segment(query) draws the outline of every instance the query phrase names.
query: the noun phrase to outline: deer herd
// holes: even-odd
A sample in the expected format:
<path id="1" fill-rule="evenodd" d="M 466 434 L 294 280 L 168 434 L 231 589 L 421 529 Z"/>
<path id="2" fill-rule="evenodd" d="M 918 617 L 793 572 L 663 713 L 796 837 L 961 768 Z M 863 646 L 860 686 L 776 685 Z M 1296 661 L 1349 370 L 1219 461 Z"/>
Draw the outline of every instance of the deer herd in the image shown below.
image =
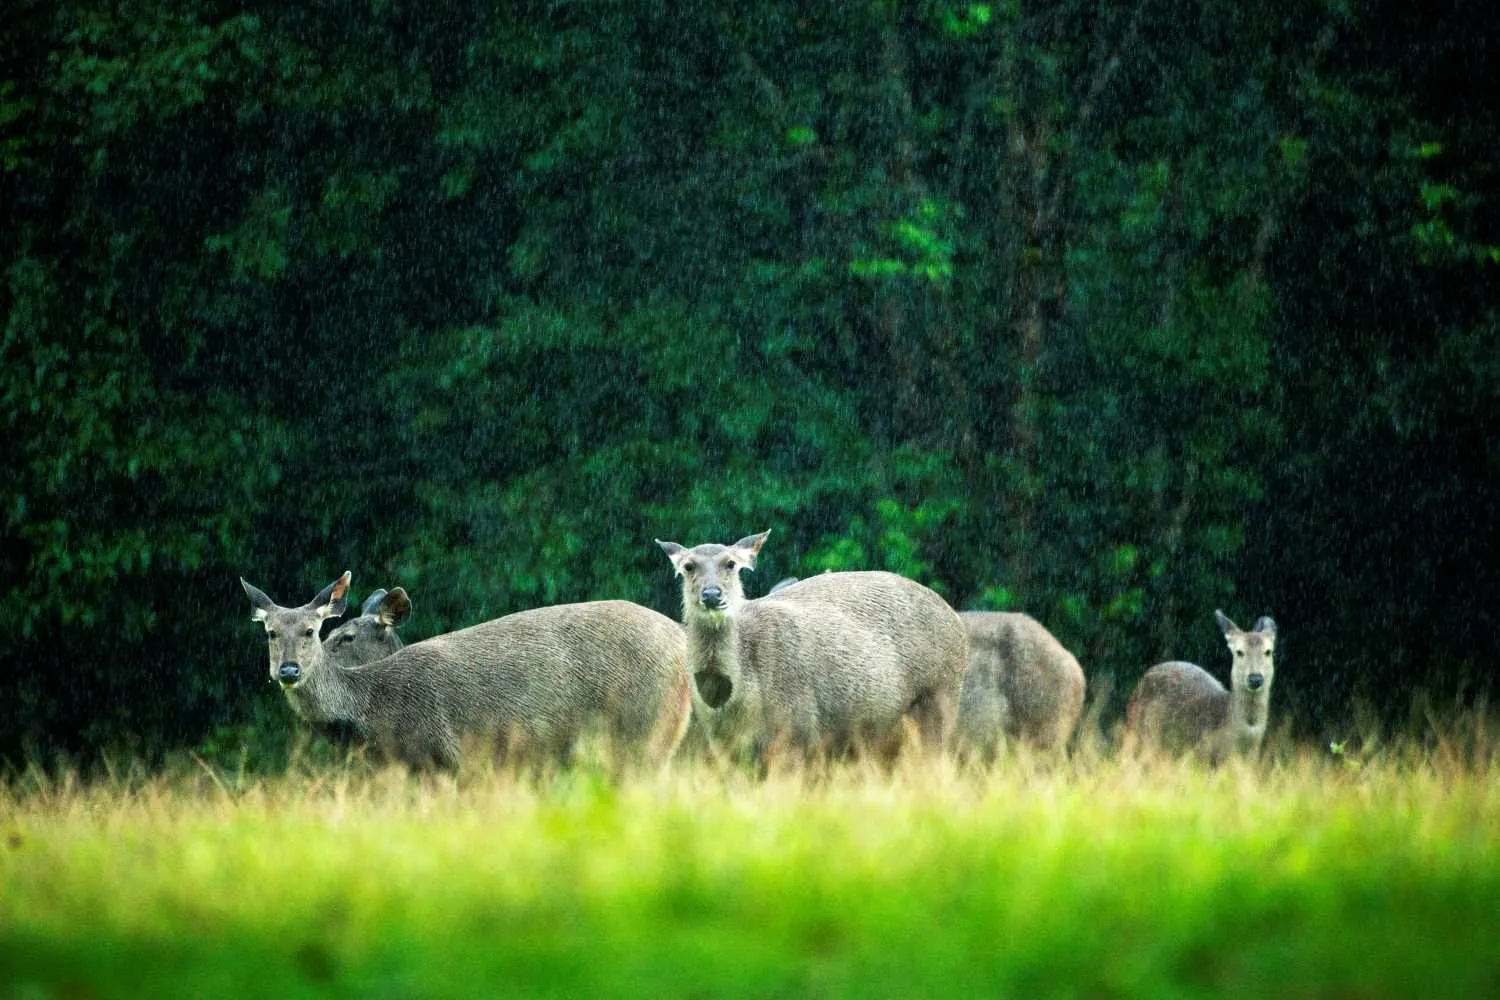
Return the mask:
<path id="1" fill-rule="evenodd" d="M 281 607 L 245 580 L 240 580 L 268 639 L 269 671 L 298 717 L 315 728 L 355 737 L 380 755 L 416 767 L 457 768 L 478 746 L 509 761 L 567 765 L 587 740 L 616 768 L 658 769 L 676 754 L 757 765 L 865 756 L 888 765 L 904 750 L 989 762 L 1013 741 L 1046 753 L 1064 753 L 1082 716 L 1086 678 L 1076 658 L 1040 623 L 1023 613 L 955 612 L 938 593 L 901 575 L 876 571 L 836 572 L 780 583 L 759 599 L 745 596 L 740 573 L 753 569 L 769 531 L 726 545 L 659 542 L 682 586 L 682 624 L 629 600 L 603 600 L 530 609 L 406 645 L 396 633 L 412 612 L 404 589 L 376 590 L 353 615 L 323 636 L 324 622 L 345 616 L 351 577 L 347 571 L 302 607 Z M 1141 679 L 1127 705 L 1123 749 L 1193 753 L 1211 760 L 1258 753 L 1267 729 L 1276 626 L 1264 616 L 1247 633 L 1216 610 L 1215 616 L 1233 657 L 1228 688 L 1195 664 L 1175 661 L 1154 665 Z"/>

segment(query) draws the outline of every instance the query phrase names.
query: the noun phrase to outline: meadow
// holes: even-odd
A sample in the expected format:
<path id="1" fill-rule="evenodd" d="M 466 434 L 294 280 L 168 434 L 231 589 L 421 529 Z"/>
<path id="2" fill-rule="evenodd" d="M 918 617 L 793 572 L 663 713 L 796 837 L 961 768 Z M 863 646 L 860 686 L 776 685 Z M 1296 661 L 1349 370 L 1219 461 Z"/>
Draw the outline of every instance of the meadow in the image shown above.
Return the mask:
<path id="1" fill-rule="evenodd" d="M 660 775 L 614 782 L 587 768 L 539 779 L 475 767 L 455 777 L 301 759 L 273 777 L 196 761 L 153 771 L 122 765 L 99 777 L 33 767 L 12 774 L 0 789 L 0 997 L 595 997 L 1420 997 L 1500 996 L 1500 753 L 1474 715 L 1464 732 L 1386 746 L 1372 739 L 1338 754 L 1279 742 L 1259 765 L 1120 760 L 1089 746 L 1060 763 L 1014 754 L 986 768 L 909 761 L 887 775 L 857 765 L 762 780 L 682 761 Z"/>

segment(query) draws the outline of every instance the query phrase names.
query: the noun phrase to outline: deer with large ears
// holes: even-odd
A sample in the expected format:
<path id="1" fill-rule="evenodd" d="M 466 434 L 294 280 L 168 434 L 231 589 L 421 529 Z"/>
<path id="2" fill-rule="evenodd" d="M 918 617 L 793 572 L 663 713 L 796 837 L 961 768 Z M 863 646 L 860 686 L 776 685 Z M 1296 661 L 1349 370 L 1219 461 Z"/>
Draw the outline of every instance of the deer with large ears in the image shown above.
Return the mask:
<path id="1" fill-rule="evenodd" d="M 405 589 L 398 587 L 393 590 L 378 589 L 367 597 L 359 614 L 339 624 L 323 637 L 321 644 L 325 656 L 341 668 L 355 667 L 381 659 L 403 648 L 404 644 L 396 630 L 409 619 L 411 611 L 411 603 Z M 357 734 L 347 722 L 334 722 L 308 717 L 308 711 L 316 708 L 319 699 L 309 696 L 309 691 L 296 685 L 283 685 L 284 694 L 294 711 L 316 730 L 341 743 L 356 738 Z M 314 602 L 325 603 L 328 595 L 319 595 Z"/>
<path id="2" fill-rule="evenodd" d="M 688 724 L 691 706 L 682 629 L 663 615 L 627 601 L 586 602 L 524 611 L 409 645 L 379 660 L 355 667 L 341 666 L 317 639 L 322 622 L 343 612 L 350 575 L 346 572 L 304 606 L 284 609 L 246 581 L 241 583 L 267 633 L 271 674 L 300 716 L 317 724 L 348 727 L 386 754 L 414 766 L 458 767 L 469 743 L 489 744 L 494 751 L 513 758 L 566 763 L 582 737 L 596 732 L 608 741 L 615 765 L 659 766 L 672 755 Z"/>
<path id="3" fill-rule="evenodd" d="M 914 581 L 886 572 L 831 573 L 792 583 L 758 600 L 745 599 L 739 572 L 753 568 L 769 531 L 726 545 L 711 543 L 690 548 L 657 539 L 682 581 L 683 619 L 688 637 L 688 662 L 694 678 L 694 712 L 711 741 L 733 754 L 765 762 L 769 753 L 785 749 L 795 759 L 865 750 L 887 761 L 898 751 L 910 720 L 928 753 L 945 749 L 954 726 L 968 645 L 962 623 L 941 596 Z"/>
<path id="4" fill-rule="evenodd" d="M 1268 727 L 1270 694 L 1275 670 L 1276 623 L 1269 617 L 1260 617 L 1249 632 L 1240 629 L 1219 610 L 1214 615 L 1231 652 L 1232 660 L 1229 689 L 1197 665 L 1179 660 L 1154 665 L 1140 680 L 1127 706 L 1126 745 L 1133 750 L 1146 743 L 1174 752 L 1193 750 L 1217 761 L 1230 754 L 1256 755 L 1260 749 Z"/>

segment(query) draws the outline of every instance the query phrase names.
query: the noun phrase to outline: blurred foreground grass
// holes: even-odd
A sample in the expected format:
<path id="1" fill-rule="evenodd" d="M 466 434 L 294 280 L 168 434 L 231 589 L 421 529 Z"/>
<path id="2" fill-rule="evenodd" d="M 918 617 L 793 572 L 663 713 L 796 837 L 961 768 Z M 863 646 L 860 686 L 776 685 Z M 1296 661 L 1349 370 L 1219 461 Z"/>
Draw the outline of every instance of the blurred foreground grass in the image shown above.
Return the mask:
<path id="1" fill-rule="evenodd" d="M 753 780 L 692 764 L 616 786 L 580 771 L 539 782 L 471 770 L 459 778 L 412 777 L 400 771 L 301 767 L 271 779 L 207 768 L 83 781 L 33 770 L 0 788 L 0 997 L 240 996 L 1043 997 L 1500 996 L 1500 798 L 1494 752 L 1486 746 L 1372 754 L 1363 763 L 1284 752 L 1261 768 L 1119 763 L 1088 752 L 1059 767 L 1015 757 L 985 771 L 913 765 L 889 777 L 850 767 L 817 778 Z"/>

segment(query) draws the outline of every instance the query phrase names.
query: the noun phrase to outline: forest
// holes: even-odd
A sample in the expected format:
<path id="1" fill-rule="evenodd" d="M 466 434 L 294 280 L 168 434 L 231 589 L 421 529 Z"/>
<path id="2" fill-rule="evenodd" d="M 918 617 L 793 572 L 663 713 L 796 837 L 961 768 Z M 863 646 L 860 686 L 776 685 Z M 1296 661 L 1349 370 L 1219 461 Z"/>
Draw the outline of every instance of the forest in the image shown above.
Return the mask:
<path id="1" fill-rule="evenodd" d="M 1420 725 L 1425 705 L 1482 703 L 1500 661 L 1500 453 L 1493 443 L 1500 416 L 1500 102 L 1493 101 L 1500 22 L 1486 3 L 1336 0 L 1141 2 L 573 3 L 12 0 L 0 25 L 0 438 L 0 758 L 162 753 L 285 743 L 291 714 L 267 679 L 263 637 L 238 582 L 242 575 L 285 605 L 301 604 L 347 568 L 357 594 L 402 585 L 415 603 L 408 641 L 542 604 L 624 597 L 677 617 L 677 587 L 654 539 L 726 542 L 772 530 L 749 590 L 828 569 L 889 569 L 929 584 L 957 608 L 1023 610 L 1043 621 L 1080 659 L 1106 725 L 1151 663 L 1182 658 L 1228 673 L 1214 609 L 1242 622 L 1274 615 L 1282 639 L 1276 710 L 1298 740 L 1336 741 L 1362 712 L 1393 726 Z"/>

